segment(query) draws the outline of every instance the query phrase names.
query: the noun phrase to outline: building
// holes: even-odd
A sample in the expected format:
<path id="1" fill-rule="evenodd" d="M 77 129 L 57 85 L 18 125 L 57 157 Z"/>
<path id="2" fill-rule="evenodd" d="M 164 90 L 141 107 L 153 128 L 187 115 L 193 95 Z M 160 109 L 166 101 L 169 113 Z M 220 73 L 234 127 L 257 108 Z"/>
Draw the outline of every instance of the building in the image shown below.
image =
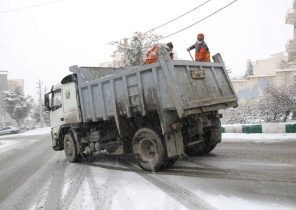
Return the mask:
<path id="1" fill-rule="evenodd" d="M 263 95 L 265 89 L 269 86 L 273 86 L 278 87 L 295 85 L 296 81 L 296 0 L 293 0 L 293 9 L 289 9 L 286 18 L 286 24 L 290 24 L 294 26 L 294 31 L 293 38 L 287 42 L 286 48 L 286 52 L 282 52 L 271 55 L 269 58 L 261 60 L 257 60 L 254 66 L 254 75 L 250 76 L 245 79 L 241 80 L 232 80 L 232 83 L 240 101 L 255 99 Z"/>
<path id="2" fill-rule="evenodd" d="M 296 54 L 296 0 L 294 0 L 293 3 L 293 8 L 288 10 L 288 12 L 286 16 L 286 24 L 288 24 L 293 25 L 294 29 L 294 34 L 293 39 L 292 39 L 288 41 L 286 46 L 286 50 L 288 53 L 289 60 L 294 60 L 295 62 Z"/>
<path id="3" fill-rule="evenodd" d="M 7 121 L 7 119 L 8 119 L 6 115 L 7 115 L 5 109 L 4 96 L 4 92 L 8 90 L 8 83 L 7 79 L 8 71 L 2 70 L 0 70 L 0 127 L 3 127 Z"/>
<path id="4" fill-rule="evenodd" d="M 22 79 L 11 79 L 9 80 L 8 81 L 8 90 L 12 90 L 18 88 L 22 89 L 24 92 L 24 80 Z"/>
<path id="5" fill-rule="evenodd" d="M 269 58 L 260 60 L 256 60 L 256 62 L 254 66 L 254 75 L 258 75 L 256 76 L 263 75 L 275 75 L 276 73 L 276 71 L 280 70 L 280 68 L 279 64 L 282 62 L 286 62 L 288 59 L 288 57 L 286 53 L 282 52 L 278 53 L 277 53 L 270 56 Z"/>

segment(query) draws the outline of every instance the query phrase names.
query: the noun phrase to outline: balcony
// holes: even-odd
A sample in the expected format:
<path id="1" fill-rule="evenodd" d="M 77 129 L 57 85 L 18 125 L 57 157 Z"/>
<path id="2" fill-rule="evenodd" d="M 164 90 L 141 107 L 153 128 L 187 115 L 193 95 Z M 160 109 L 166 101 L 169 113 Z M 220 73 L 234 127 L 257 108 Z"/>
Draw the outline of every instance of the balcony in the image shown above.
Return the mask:
<path id="1" fill-rule="evenodd" d="M 286 17 L 286 24 L 294 24 L 292 25 L 296 24 L 296 10 L 294 9 L 289 9 L 287 14 Z"/>
<path id="2" fill-rule="evenodd" d="M 294 40 L 289 40 L 286 45 L 286 52 L 289 53 L 296 53 L 296 40 L 292 39 Z"/>

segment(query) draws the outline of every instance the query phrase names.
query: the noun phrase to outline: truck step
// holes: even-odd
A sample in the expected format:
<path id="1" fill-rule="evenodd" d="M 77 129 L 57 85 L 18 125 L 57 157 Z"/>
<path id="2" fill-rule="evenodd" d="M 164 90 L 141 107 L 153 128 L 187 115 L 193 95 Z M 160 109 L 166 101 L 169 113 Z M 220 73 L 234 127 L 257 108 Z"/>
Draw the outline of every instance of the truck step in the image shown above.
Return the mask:
<path id="1" fill-rule="evenodd" d="M 198 140 L 193 142 L 192 142 L 187 145 L 187 146 L 191 147 L 189 146 L 195 146 L 193 145 L 199 144 L 204 142 L 204 140 Z"/>

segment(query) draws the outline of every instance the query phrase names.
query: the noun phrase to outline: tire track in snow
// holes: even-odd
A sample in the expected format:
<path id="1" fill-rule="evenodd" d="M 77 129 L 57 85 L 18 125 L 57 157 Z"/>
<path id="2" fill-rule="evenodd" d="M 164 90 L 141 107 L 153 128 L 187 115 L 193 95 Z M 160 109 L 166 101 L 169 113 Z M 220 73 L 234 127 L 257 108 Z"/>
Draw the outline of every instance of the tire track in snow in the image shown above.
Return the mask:
<path id="1" fill-rule="evenodd" d="M 2 171 L 0 173 L 1 180 L 0 181 L 1 190 L 0 197 L 0 202 L 5 200 L 8 196 L 25 183 L 32 176 L 32 172 L 36 171 L 40 168 L 47 162 L 50 157 L 54 156 L 54 152 L 50 150 L 51 149 L 46 146 L 42 145 L 42 146 L 36 148 L 32 148 L 31 152 L 21 159 L 18 159 L 14 164 Z"/>
<path id="2" fill-rule="evenodd" d="M 59 209 L 69 209 L 72 203 L 80 189 L 82 184 L 86 177 L 87 173 L 87 166 L 81 164 L 77 164 L 78 167 L 74 167 L 78 170 L 73 171 L 73 174 L 77 175 L 73 177 L 72 176 L 70 186 L 68 190 L 68 191 L 64 197 L 60 202 Z"/>
<path id="3" fill-rule="evenodd" d="M 169 181 L 169 180 L 164 177 L 157 174 L 147 173 L 136 173 L 140 176 L 149 182 L 157 187 L 171 197 L 180 203 L 187 208 L 191 210 L 198 210 L 203 209 L 212 210 L 217 209 L 190 191 L 174 182 Z M 139 168 L 138 166 L 128 160 L 125 159 L 126 164 L 130 166 L 132 168 Z"/>
<path id="4" fill-rule="evenodd" d="M 104 182 L 99 186 L 97 186 L 97 185 L 94 178 L 89 169 L 88 168 L 88 172 L 87 179 L 91 193 L 93 201 L 95 205 L 96 209 L 102 209 L 107 210 L 111 209 L 112 199 L 113 193 L 114 193 L 111 174 L 111 171 L 106 171 L 106 181 Z"/>
<path id="5" fill-rule="evenodd" d="M 37 140 L 33 140 L 35 141 L 28 143 L 27 141 L 25 144 L 19 143 L 19 147 L 15 149 L 12 151 L 6 151 L 10 153 L 2 156 L 0 156 L 0 173 L 6 171 L 6 169 L 17 164 L 18 161 L 25 161 L 24 159 L 28 157 L 26 156 L 30 156 L 30 157 L 36 152 L 37 154 L 41 150 L 48 146 L 42 143 Z"/>
<path id="6" fill-rule="evenodd" d="M 46 159 L 45 164 L 42 164 L 41 167 L 31 174 L 30 178 L 20 187 L 17 189 L 6 198 L 0 205 L 0 209 L 26 209 L 32 205 L 32 201 L 37 199 L 35 198 L 39 196 L 40 196 L 40 191 L 45 184 L 49 181 L 55 168 L 55 162 L 58 156 L 59 155 L 54 155 L 50 157 L 50 156 Z"/>
<path id="7" fill-rule="evenodd" d="M 56 162 L 55 163 L 56 168 L 53 174 L 53 178 L 50 184 L 50 188 L 49 186 L 46 202 L 46 203 L 44 207 L 45 210 L 49 210 L 58 209 L 61 198 L 62 190 L 64 183 L 64 176 L 67 165 L 67 160 L 65 159 L 61 159 Z"/>
<path id="8" fill-rule="evenodd" d="M 173 198 L 168 195 L 166 195 L 162 209 L 163 210 L 177 210 L 181 209 L 181 204 L 178 202 Z"/>
<path id="9" fill-rule="evenodd" d="M 89 165 L 88 171 L 89 170 L 87 178 L 88 184 L 89 184 L 94 203 L 95 203 L 96 209 L 110 209 L 112 208 L 112 204 L 115 197 L 117 195 L 121 198 L 119 201 L 124 208 L 125 209 L 127 209 L 131 210 L 136 208 L 134 206 L 125 193 L 121 191 L 124 190 L 124 186 L 120 183 L 122 172 L 120 171 L 109 170 L 107 169 L 105 173 L 107 173 L 106 181 L 104 181 L 101 185 L 97 186 L 95 179 L 94 173 L 92 173 L 90 169 L 91 169 Z M 120 164 L 120 158 L 116 157 L 116 165 L 121 165 L 122 167 L 122 164 Z M 124 203 L 120 201 L 124 199 Z"/>

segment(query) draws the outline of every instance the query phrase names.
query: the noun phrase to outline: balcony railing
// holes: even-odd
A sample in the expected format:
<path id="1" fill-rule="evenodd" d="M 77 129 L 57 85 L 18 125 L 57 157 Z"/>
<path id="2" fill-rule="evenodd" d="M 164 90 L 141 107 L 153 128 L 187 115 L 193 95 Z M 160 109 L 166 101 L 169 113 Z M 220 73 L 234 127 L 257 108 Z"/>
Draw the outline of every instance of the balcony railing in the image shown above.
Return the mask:
<path id="1" fill-rule="evenodd" d="M 296 40 L 292 39 L 294 40 L 289 40 L 286 45 L 286 51 L 289 53 L 295 53 L 296 51 Z"/>
<path id="2" fill-rule="evenodd" d="M 286 17 L 286 24 L 296 24 L 296 10 L 294 9 L 289 9 L 287 14 Z"/>

